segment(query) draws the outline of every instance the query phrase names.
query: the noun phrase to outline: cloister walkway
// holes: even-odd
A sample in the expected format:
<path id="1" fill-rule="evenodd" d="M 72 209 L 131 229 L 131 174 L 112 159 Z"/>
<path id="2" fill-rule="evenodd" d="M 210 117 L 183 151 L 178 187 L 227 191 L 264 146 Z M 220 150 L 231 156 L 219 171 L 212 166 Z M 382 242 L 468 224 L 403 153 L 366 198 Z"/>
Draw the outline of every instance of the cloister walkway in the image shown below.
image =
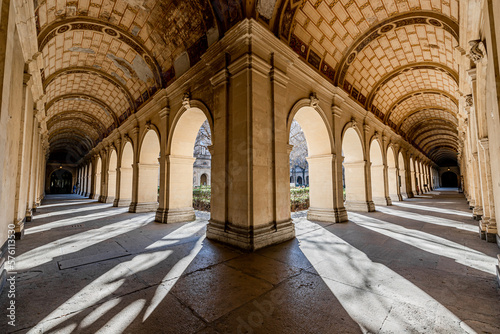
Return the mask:
<path id="1" fill-rule="evenodd" d="M 440 189 L 388 207 L 377 207 L 377 212 L 362 214 L 349 212 L 350 222 L 345 224 L 326 224 L 307 221 L 303 212 L 294 214 L 297 236 L 295 240 L 248 254 L 242 253 L 205 239 L 207 213 L 198 213 L 198 219 L 192 223 L 166 224 L 154 223 L 154 213 L 131 214 L 124 208 L 117 208 L 75 195 L 48 195 L 27 227 L 24 239 L 16 243 L 16 327 L 7 326 L 6 315 L 1 316 L 0 332 L 21 333 L 309 333 L 500 333 L 499 294 L 495 282 L 496 246 L 478 239 L 477 222 L 472 220 L 471 213 L 463 196 L 453 189 Z M 0 307 L 5 313 L 9 302 L 8 293 L 1 295 Z"/>

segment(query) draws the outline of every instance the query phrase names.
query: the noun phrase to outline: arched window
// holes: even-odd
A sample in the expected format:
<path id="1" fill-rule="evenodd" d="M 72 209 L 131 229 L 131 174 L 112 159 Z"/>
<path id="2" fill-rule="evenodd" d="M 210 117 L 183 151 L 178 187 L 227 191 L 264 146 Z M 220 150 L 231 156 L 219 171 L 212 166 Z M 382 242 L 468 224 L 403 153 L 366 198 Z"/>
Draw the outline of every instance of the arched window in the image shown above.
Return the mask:
<path id="1" fill-rule="evenodd" d="M 207 176 L 206 174 L 202 174 L 200 178 L 200 185 L 202 186 L 206 186 L 207 184 Z"/>

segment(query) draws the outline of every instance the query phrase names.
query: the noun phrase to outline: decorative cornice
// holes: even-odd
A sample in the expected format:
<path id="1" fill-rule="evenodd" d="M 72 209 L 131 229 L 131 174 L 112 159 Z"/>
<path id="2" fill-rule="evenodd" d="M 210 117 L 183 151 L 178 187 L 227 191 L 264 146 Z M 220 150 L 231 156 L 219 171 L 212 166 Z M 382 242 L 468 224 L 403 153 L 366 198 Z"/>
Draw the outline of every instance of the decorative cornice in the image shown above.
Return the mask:
<path id="1" fill-rule="evenodd" d="M 469 52 L 467 55 L 468 58 L 472 60 L 475 64 L 479 63 L 482 59 L 486 57 L 486 51 L 485 46 L 481 39 L 477 39 L 479 40 L 473 40 L 469 41 L 469 46 L 471 47 Z"/>

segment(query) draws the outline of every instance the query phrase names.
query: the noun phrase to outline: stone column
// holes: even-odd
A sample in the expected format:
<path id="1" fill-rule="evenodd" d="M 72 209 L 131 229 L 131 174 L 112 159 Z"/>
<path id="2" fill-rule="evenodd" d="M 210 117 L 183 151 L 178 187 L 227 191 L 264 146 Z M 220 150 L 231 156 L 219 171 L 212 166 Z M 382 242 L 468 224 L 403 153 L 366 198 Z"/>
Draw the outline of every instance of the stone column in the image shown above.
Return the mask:
<path id="1" fill-rule="evenodd" d="M 134 156 L 133 160 L 132 169 L 132 195 L 131 202 L 129 206 L 129 212 L 133 213 L 136 212 L 136 208 L 138 200 L 139 184 L 139 163 L 138 159 L 139 153 L 139 128 L 140 127 L 136 126 L 129 132 L 133 142 L 135 141 L 135 145 L 133 145 Z M 122 176 L 123 178 L 123 173 Z"/>
<path id="2" fill-rule="evenodd" d="M 483 165 L 485 169 L 485 176 L 487 188 L 488 201 L 483 204 L 488 207 L 489 217 L 489 221 L 485 224 L 486 240 L 489 242 L 496 242 L 497 227 L 495 213 L 495 209 L 493 197 L 493 191 L 491 169 L 490 159 L 489 152 L 489 142 L 488 138 L 484 138 L 480 140 L 480 145 L 482 148 L 482 155 L 484 163 Z"/>
<path id="3" fill-rule="evenodd" d="M 480 177 L 478 157 L 478 152 L 474 152 L 472 155 L 473 157 L 473 170 L 475 187 L 474 187 L 476 202 L 473 211 L 473 216 L 475 220 L 481 220 L 483 214 L 482 199 L 482 195 L 480 183 Z M 481 235 L 485 237 L 483 229 Z"/>
<path id="4" fill-rule="evenodd" d="M 234 50 L 233 61 L 211 81 L 214 85 L 215 117 L 213 139 L 214 154 L 212 158 L 212 184 L 218 184 L 212 188 L 212 200 L 213 208 L 210 221 L 207 227 L 207 238 L 217 240 L 247 250 L 254 250 L 294 238 L 294 226 L 290 218 L 290 202 L 286 203 L 287 196 L 282 192 L 283 184 L 289 184 L 289 159 L 287 155 L 288 132 L 285 121 L 276 122 L 284 117 L 276 114 L 284 111 L 277 108 L 286 96 L 284 87 L 277 87 L 270 71 L 278 69 L 276 63 L 266 61 L 258 54 L 267 55 L 270 43 L 253 43 L 259 36 L 249 29 L 248 25 L 257 30 L 262 29 L 250 21 L 244 21 L 230 33 L 247 37 L 239 43 L 246 43 L 248 48 Z"/>
<path id="5" fill-rule="evenodd" d="M 415 167 L 415 161 L 414 159 L 410 159 L 410 181 L 412 192 L 413 197 L 419 194 L 417 187 L 416 181 L 417 179 Z"/>
<path id="6" fill-rule="evenodd" d="M 340 122 L 342 111 L 341 106 L 344 100 L 340 95 L 334 94 L 332 103 L 333 127 L 333 132 L 337 150 L 335 159 L 334 160 L 334 166 L 333 170 L 334 174 L 334 191 L 334 211 L 336 222 L 339 223 L 348 221 L 348 217 L 347 212 L 344 206 L 343 181 L 343 164 L 342 149 L 340 143 L 342 142 L 341 137 L 343 123 Z"/>

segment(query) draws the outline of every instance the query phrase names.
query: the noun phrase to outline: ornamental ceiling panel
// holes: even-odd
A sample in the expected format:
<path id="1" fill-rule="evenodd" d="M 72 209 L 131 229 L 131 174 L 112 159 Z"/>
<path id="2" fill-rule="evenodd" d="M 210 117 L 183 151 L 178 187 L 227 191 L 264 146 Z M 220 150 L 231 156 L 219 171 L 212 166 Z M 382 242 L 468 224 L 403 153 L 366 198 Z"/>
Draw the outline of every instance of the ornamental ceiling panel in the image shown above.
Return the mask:
<path id="1" fill-rule="evenodd" d="M 402 73 L 389 81 L 379 89 L 372 104 L 385 114 L 396 101 L 403 96 L 422 90 L 433 90 L 440 91 L 446 94 L 447 93 L 457 99 L 457 94 L 458 86 L 454 79 L 449 74 L 439 71 L 431 69 L 419 69 Z"/>
<path id="2" fill-rule="evenodd" d="M 115 39 L 111 36 L 99 32 L 80 30 L 73 30 L 57 35 L 48 41 L 42 51 L 44 63 L 43 79 L 47 78 L 57 71 L 67 68 L 78 67 L 87 67 L 103 71 L 108 74 L 127 87 L 127 88 L 134 97 L 138 97 L 151 86 L 155 86 L 155 81 L 151 66 L 148 66 L 140 55 L 126 43 Z"/>
<path id="3" fill-rule="evenodd" d="M 415 125 L 424 122 L 429 122 L 431 125 L 433 120 L 438 119 L 442 119 L 448 121 L 458 127 L 458 120 L 453 114 L 448 111 L 443 110 L 439 109 L 425 109 L 414 113 L 403 121 L 400 128 L 403 133 L 407 133 Z"/>
<path id="4" fill-rule="evenodd" d="M 458 138 L 457 132 L 455 132 L 450 130 L 439 128 L 441 129 L 433 130 L 429 130 L 426 132 L 414 137 L 414 139 L 413 139 L 416 144 L 420 146 L 420 144 L 425 142 L 429 140 L 433 140 L 437 137 L 456 138 L 454 139 Z"/>
<path id="5" fill-rule="evenodd" d="M 47 116 L 49 119 L 53 117 L 58 114 L 69 111 L 81 112 L 82 113 L 87 113 L 91 115 L 95 118 L 101 121 L 103 125 L 107 128 L 113 125 L 114 121 L 113 117 L 105 110 L 100 106 L 90 101 L 86 100 L 81 100 L 77 98 L 72 98 L 58 101 L 51 105 L 47 112 Z"/>
<path id="6" fill-rule="evenodd" d="M 384 75 L 391 72 L 400 67 L 415 63 L 438 63 L 458 72 L 458 66 L 454 58 L 453 46 L 454 38 L 450 33 L 442 28 L 429 25 L 409 25 L 394 29 L 374 40 L 361 51 L 357 55 L 346 74 L 346 80 L 362 94 L 368 96 L 377 82 L 379 82 Z"/>
<path id="7" fill-rule="evenodd" d="M 413 94 L 401 100 L 389 111 L 389 120 L 398 127 L 406 116 L 416 111 L 424 109 L 439 108 L 447 110 L 454 113 L 458 113 L 458 107 L 455 101 L 447 95 L 443 95 L 439 93 L 424 92 Z"/>
<path id="8" fill-rule="evenodd" d="M 132 101 L 129 101 L 123 91 L 111 83 L 98 76 L 87 73 L 76 73 L 57 77 L 50 83 L 46 89 L 46 94 L 48 102 L 60 95 L 76 93 L 76 94 L 80 93 L 94 96 L 109 105 L 118 117 L 125 110 L 131 106 Z"/>
<path id="9" fill-rule="evenodd" d="M 307 47 L 311 47 L 318 56 L 327 58 L 329 66 L 335 68 L 349 48 L 357 38 L 366 33 L 374 26 L 401 14 L 418 11 L 423 13 L 427 12 L 440 14 L 453 22 L 458 22 L 458 0 L 437 1 L 421 0 L 309 0 L 296 5 L 300 1 L 289 1 L 285 8 L 281 31 L 281 35 L 289 38 L 293 49 L 295 37 Z"/>
<path id="10" fill-rule="evenodd" d="M 64 119 L 54 124 L 51 128 L 51 133 L 58 133 L 58 130 L 70 129 L 74 129 L 79 130 L 83 133 L 87 135 L 92 141 L 96 141 L 99 137 L 98 131 L 89 124 L 80 119 Z"/>
<path id="11" fill-rule="evenodd" d="M 39 33 L 48 30 L 59 22 L 79 19 L 83 19 L 102 24 L 121 31 L 130 39 L 134 39 L 146 48 L 164 71 L 168 71 L 173 63 L 173 59 L 190 47 L 199 43 L 202 38 L 206 44 L 207 31 L 217 30 L 216 20 L 208 0 L 197 0 L 177 1 L 171 0 L 163 1 L 147 0 L 143 1 L 127 0 L 110 1 L 106 0 L 71 0 L 67 1 L 43 0 L 39 4 L 35 11 L 37 18 L 37 26 Z"/>

